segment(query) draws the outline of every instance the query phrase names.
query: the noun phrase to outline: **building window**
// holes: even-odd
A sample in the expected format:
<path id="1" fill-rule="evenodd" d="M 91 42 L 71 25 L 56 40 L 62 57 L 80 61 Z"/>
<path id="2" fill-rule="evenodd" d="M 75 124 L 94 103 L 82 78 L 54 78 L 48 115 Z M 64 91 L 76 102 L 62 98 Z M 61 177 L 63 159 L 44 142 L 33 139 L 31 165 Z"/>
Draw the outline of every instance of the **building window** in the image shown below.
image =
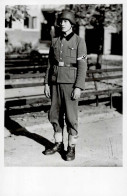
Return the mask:
<path id="1" fill-rule="evenodd" d="M 33 17 L 29 16 L 30 17 L 26 17 L 24 20 L 24 28 L 27 29 L 37 29 L 37 17 Z"/>
<path id="2" fill-rule="evenodd" d="M 5 28 L 12 28 L 12 16 L 8 17 L 10 18 L 5 19 Z"/>
<path id="3" fill-rule="evenodd" d="M 54 10 L 53 12 L 47 11 L 43 11 L 43 15 L 45 20 L 41 25 L 41 40 L 44 41 L 50 41 L 51 39 L 51 34 L 53 33 L 52 30 L 52 26 L 54 26 L 56 17 Z"/>
<path id="4" fill-rule="evenodd" d="M 50 32 L 51 30 L 51 26 L 48 24 L 46 24 L 42 23 L 41 26 L 41 40 L 44 41 L 50 41 L 51 40 L 51 36 Z"/>
<path id="5" fill-rule="evenodd" d="M 117 33 L 111 33 L 111 54 L 116 55 L 122 55 L 123 51 L 122 50 L 123 45 L 122 47 L 122 30 L 119 34 Z"/>
<path id="6" fill-rule="evenodd" d="M 32 17 L 32 29 L 36 29 L 37 27 L 37 17 Z"/>
<path id="7" fill-rule="evenodd" d="M 87 48 L 87 52 L 88 54 L 92 53 L 97 54 L 99 51 L 100 47 L 100 43 L 102 44 L 102 50 L 103 52 L 103 40 L 102 43 L 101 43 L 101 39 L 99 38 L 101 38 L 99 29 L 94 29 L 94 28 L 92 29 L 86 29 L 85 36 L 86 44 Z M 104 35 L 104 32 L 103 33 Z"/>
<path id="8" fill-rule="evenodd" d="M 26 17 L 24 20 L 24 28 L 29 28 L 29 17 Z"/>

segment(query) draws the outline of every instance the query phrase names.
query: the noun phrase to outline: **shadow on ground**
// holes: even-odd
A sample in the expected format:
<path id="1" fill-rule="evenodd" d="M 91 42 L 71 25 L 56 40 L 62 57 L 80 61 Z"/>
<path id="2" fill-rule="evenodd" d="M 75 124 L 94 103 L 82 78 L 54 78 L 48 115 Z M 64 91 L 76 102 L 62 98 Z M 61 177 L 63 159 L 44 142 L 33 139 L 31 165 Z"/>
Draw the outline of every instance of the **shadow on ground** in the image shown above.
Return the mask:
<path id="1" fill-rule="evenodd" d="M 44 146 L 45 148 L 46 149 L 42 152 L 45 156 L 45 150 L 52 148 L 54 145 L 54 143 L 53 143 L 47 139 L 42 136 L 38 135 L 39 134 L 29 132 L 26 128 L 22 127 L 21 125 L 10 118 L 7 111 L 5 113 L 5 127 L 9 130 L 11 134 L 13 134 L 17 136 L 24 136 L 31 139 Z M 59 152 L 62 158 L 65 160 L 65 157 L 66 151 L 63 151 Z"/>
<path id="2" fill-rule="evenodd" d="M 5 115 L 5 127 L 9 130 L 11 134 L 13 134 L 17 136 L 24 136 L 34 140 L 35 141 L 44 146 L 45 146 L 45 149 L 49 148 L 53 146 L 53 143 L 51 142 L 47 139 L 35 133 L 33 133 L 29 132 L 26 128 L 22 127 L 21 125 L 10 118 L 6 110 Z"/>

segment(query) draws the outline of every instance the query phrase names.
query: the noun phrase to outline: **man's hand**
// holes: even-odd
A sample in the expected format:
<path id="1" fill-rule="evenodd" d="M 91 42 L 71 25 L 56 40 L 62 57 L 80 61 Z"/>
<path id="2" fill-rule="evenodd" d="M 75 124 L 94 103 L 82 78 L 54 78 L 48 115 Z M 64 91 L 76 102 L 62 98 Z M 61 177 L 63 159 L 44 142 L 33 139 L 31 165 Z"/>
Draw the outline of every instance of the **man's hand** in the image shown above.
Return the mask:
<path id="1" fill-rule="evenodd" d="M 47 98 L 50 98 L 50 89 L 48 84 L 45 84 L 44 89 L 44 93 Z"/>
<path id="2" fill-rule="evenodd" d="M 81 89 L 79 88 L 75 88 L 72 93 L 72 97 L 71 95 L 72 99 L 74 99 L 75 100 L 80 98 L 81 93 Z"/>

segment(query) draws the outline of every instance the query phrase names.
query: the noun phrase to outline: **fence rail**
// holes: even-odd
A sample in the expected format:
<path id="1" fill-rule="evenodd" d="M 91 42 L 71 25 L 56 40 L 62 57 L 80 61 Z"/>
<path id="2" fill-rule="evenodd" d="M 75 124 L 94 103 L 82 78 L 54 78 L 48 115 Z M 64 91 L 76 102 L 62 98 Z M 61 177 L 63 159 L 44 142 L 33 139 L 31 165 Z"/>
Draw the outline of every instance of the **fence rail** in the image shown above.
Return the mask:
<path id="1" fill-rule="evenodd" d="M 44 95 L 43 87 L 44 85 L 44 72 L 47 66 L 45 63 L 45 59 L 42 59 L 41 64 L 40 62 L 32 61 L 29 59 L 6 59 L 5 64 L 5 106 L 8 110 L 10 106 L 19 105 L 26 105 L 31 103 L 35 103 L 46 102 L 47 99 Z M 86 88 L 86 90 L 82 92 L 80 100 L 84 100 L 84 98 L 94 96 L 96 97 L 96 104 L 98 107 L 99 101 L 99 96 L 102 95 L 108 95 L 110 98 L 110 105 L 112 108 L 112 96 L 114 93 L 118 93 L 122 94 L 122 67 L 118 68 L 98 69 L 92 70 L 94 69 L 91 69 L 87 70 L 86 79 L 84 82 L 86 82 L 86 87 L 90 85 L 88 84 L 93 84 L 94 88 L 91 89 L 91 87 Z M 120 83 L 115 81 L 120 80 Z M 102 85 L 106 87 L 101 88 Z M 47 58 L 46 54 L 44 57 Z M 115 82 L 111 82 L 111 81 L 111 80 Z"/>

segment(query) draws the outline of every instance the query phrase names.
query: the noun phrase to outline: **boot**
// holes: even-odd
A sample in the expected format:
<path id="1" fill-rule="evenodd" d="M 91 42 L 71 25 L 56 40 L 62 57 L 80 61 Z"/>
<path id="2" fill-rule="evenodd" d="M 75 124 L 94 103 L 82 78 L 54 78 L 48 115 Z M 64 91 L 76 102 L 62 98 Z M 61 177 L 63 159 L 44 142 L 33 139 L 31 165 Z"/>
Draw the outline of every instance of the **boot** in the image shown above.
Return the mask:
<path id="1" fill-rule="evenodd" d="M 70 161 L 75 159 L 75 146 L 73 147 L 68 146 L 68 148 L 66 156 L 66 161 Z"/>
<path id="2" fill-rule="evenodd" d="M 57 143 L 59 142 L 56 142 L 53 147 L 46 150 L 45 150 L 44 154 L 46 155 L 50 155 L 55 153 L 56 152 L 61 152 L 63 149 L 63 143 L 61 142 Z"/>
<path id="3" fill-rule="evenodd" d="M 78 135 L 74 135 L 73 137 L 73 135 L 69 135 L 68 138 L 68 147 L 66 156 L 65 160 L 68 161 L 74 160 L 75 158 L 75 147 L 77 143 L 77 141 Z"/>

